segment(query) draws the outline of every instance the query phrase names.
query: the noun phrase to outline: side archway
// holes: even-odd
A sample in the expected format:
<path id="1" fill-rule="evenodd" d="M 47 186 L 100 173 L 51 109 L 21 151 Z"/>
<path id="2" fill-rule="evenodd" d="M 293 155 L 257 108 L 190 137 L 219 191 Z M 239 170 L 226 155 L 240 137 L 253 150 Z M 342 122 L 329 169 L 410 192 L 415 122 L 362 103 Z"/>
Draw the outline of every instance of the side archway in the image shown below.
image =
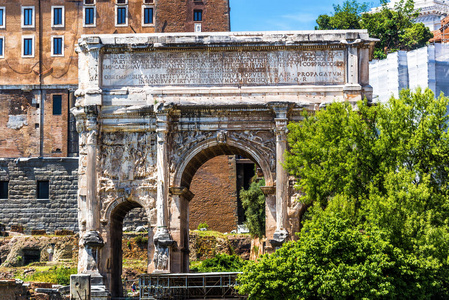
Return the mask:
<path id="1" fill-rule="evenodd" d="M 102 215 L 102 222 L 107 222 L 106 226 L 108 226 L 110 234 L 104 250 L 108 254 L 109 260 L 106 264 L 107 276 L 110 276 L 110 283 L 109 290 L 114 298 L 122 295 L 123 290 L 121 277 L 122 273 L 123 253 L 122 247 L 123 231 L 123 222 L 126 216 L 132 209 L 139 208 L 143 208 L 149 221 L 150 217 L 149 210 L 144 203 L 140 203 L 139 201 L 129 200 L 124 197 L 120 197 L 110 203 Z M 148 237 L 147 258 L 149 263 L 153 247 L 152 242 L 152 232 L 149 225 Z"/>

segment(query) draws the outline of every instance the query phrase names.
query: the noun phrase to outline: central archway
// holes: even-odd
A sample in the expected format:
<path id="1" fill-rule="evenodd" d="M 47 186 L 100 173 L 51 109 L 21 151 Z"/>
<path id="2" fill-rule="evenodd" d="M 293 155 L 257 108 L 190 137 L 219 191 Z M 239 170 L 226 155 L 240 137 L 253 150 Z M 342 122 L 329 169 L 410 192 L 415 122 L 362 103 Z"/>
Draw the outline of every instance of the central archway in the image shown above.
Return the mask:
<path id="1" fill-rule="evenodd" d="M 174 175 L 173 186 L 178 187 L 183 190 L 189 190 L 194 176 L 200 167 L 212 158 L 222 155 L 239 155 L 249 159 L 255 163 L 262 171 L 266 184 L 269 189 L 273 190 L 274 184 L 273 173 L 269 159 L 269 155 L 264 155 L 251 144 L 228 138 L 225 142 L 221 142 L 216 139 L 208 139 L 198 144 L 189 151 L 185 153 Z M 171 215 L 172 224 L 179 224 L 179 228 L 175 228 L 171 227 L 171 231 L 179 234 L 180 245 L 182 249 L 188 249 L 189 221 L 189 204 L 193 195 L 180 194 L 178 197 L 172 195 L 174 200 L 171 207 L 172 214 Z M 276 228 L 276 202 L 274 193 L 269 193 L 266 197 L 266 235 L 272 235 Z M 175 271 L 188 272 L 188 251 L 184 251 L 183 257 L 178 258 L 182 263 L 183 268 Z"/>

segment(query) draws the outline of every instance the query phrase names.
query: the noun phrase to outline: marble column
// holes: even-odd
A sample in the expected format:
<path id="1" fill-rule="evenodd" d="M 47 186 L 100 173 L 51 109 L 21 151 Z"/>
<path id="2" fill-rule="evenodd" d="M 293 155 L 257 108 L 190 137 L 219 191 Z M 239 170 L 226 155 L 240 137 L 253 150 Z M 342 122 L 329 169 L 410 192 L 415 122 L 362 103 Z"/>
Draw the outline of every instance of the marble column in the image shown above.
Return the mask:
<path id="1" fill-rule="evenodd" d="M 287 127 L 288 121 L 287 114 L 289 106 L 288 103 L 274 103 L 272 106 L 276 115 L 275 120 L 276 150 L 276 228 L 271 243 L 274 247 L 278 247 L 287 240 L 288 236 L 287 226 L 288 222 L 287 208 L 289 192 L 288 172 L 284 169 L 283 165 L 285 160 L 284 155 L 287 148 Z"/>
<path id="2" fill-rule="evenodd" d="M 91 275 L 92 292 L 99 297 L 106 297 L 110 294 L 106 290 L 103 283 L 103 279 L 99 269 L 99 253 L 104 244 L 102 237 L 99 233 L 100 225 L 99 205 L 100 205 L 97 193 L 97 167 L 96 162 L 97 158 L 99 129 L 98 122 L 98 107 L 94 105 L 84 107 L 84 111 L 86 116 L 85 129 L 83 133 L 86 138 L 85 149 L 86 157 L 86 166 L 85 170 L 86 184 L 85 207 L 83 214 L 84 230 L 80 230 L 80 242 L 79 273 Z"/>
<path id="3" fill-rule="evenodd" d="M 154 238 L 155 250 L 153 259 L 155 272 L 169 272 L 170 268 L 170 249 L 174 242 L 171 237 L 167 226 L 168 216 L 168 204 L 169 182 L 169 169 L 167 152 L 168 150 L 167 144 L 168 122 L 168 113 L 164 110 L 162 105 L 156 107 L 156 114 L 157 154 L 157 195 L 156 199 L 157 217 L 157 228 Z"/>
<path id="4" fill-rule="evenodd" d="M 276 208 L 277 206 L 276 213 L 277 231 L 286 230 L 287 226 L 287 213 L 288 191 L 288 174 L 283 165 L 285 160 L 284 157 L 285 152 L 287 149 L 287 139 L 286 134 L 287 118 L 275 118 L 276 128 Z"/>

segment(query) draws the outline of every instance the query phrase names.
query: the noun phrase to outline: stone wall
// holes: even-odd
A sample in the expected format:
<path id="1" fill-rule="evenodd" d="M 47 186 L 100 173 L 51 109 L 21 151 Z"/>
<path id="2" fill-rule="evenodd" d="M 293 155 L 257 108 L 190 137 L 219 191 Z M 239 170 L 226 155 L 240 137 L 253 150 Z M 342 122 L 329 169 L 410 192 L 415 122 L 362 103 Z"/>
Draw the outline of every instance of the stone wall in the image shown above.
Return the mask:
<path id="1" fill-rule="evenodd" d="M 22 282 L 12 279 L 10 280 L 0 280 L 0 294 L 4 300 L 23 300 L 30 299 L 30 293 L 29 293 L 27 288 L 23 286 Z"/>
<path id="2" fill-rule="evenodd" d="M 20 159 L 0 159 L 0 181 L 8 181 L 8 199 L 0 199 L 0 223 L 5 224 L 8 229 L 15 224 L 22 224 L 25 228 L 25 232 L 29 232 L 33 229 L 45 229 L 48 233 L 58 229 L 67 229 L 78 231 L 77 210 L 77 199 L 78 177 L 77 171 L 78 165 L 78 159 L 74 158 L 29 158 L 31 159 L 22 158 Z M 49 199 L 37 199 L 37 181 L 49 181 Z"/>

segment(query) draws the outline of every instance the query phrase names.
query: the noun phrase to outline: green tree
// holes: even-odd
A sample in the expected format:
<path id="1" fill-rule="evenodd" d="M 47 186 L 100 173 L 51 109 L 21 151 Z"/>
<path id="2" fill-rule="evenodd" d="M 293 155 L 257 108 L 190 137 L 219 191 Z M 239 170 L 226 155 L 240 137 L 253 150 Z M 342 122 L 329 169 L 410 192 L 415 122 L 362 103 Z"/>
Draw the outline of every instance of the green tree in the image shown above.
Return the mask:
<path id="1" fill-rule="evenodd" d="M 447 251 L 449 244 L 449 142 L 447 109 L 449 98 L 442 96 L 435 99 L 433 92 L 427 89 L 423 92 L 419 89 L 413 93 L 408 90 L 401 91 L 399 99 L 392 98 L 387 105 L 370 106 L 365 101 L 358 104 L 357 109 L 346 103 L 334 103 L 313 115 L 306 115 L 301 123 L 289 124 L 289 137 L 290 151 L 286 157 L 286 168 L 299 179 L 297 188 L 301 189 L 304 195 L 300 200 L 312 205 L 297 242 L 287 244 L 273 255 L 265 256 L 256 264 L 248 266 L 241 278 L 241 292 L 248 293 L 252 299 L 272 299 L 268 296 L 272 293 L 287 299 L 316 299 L 378 298 L 403 299 L 444 299 L 449 297 L 449 267 Z"/>
<path id="2" fill-rule="evenodd" d="M 248 190 L 242 188 L 240 192 L 240 198 L 242 205 L 245 210 L 246 222 L 245 222 L 252 236 L 259 237 L 263 237 L 265 234 L 265 196 L 262 191 L 260 187 L 265 185 L 265 180 L 263 179 L 257 180 L 257 176 L 254 176 Z"/>
<path id="3" fill-rule="evenodd" d="M 317 18 L 316 22 L 319 26 L 315 26 L 315 30 L 321 30 L 344 29 L 361 29 L 359 21 L 360 21 L 362 13 L 366 12 L 368 8 L 368 3 L 363 3 L 361 4 L 354 0 L 351 1 L 347 0 L 341 5 L 333 5 L 334 11 L 333 15 L 321 15 Z"/>
<path id="4" fill-rule="evenodd" d="M 204 260 L 198 266 L 191 268 L 191 272 L 207 273 L 210 272 L 240 272 L 247 263 L 247 261 L 245 261 L 240 257 L 234 254 L 232 255 L 228 255 L 223 253 L 219 253 L 212 258 Z"/>
<path id="5" fill-rule="evenodd" d="M 375 12 L 370 13 L 366 13 L 368 6 L 366 3 L 361 4 L 354 0 L 350 1 L 346 0 L 342 6 L 334 5 L 334 13 L 331 15 L 320 15 L 316 21 L 318 25 L 314 29 L 367 29 L 371 37 L 378 38 L 380 41 L 375 45 L 374 58 L 385 58 L 388 52 L 393 52 L 399 50 L 412 50 L 424 46 L 433 35 L 427 27 L 422 23 L 413 23 L 414 19 L 418 16 L 419 12 L 414 9 L 414 4 L 413 0 L 402 0 L 396 3 L 393 9 L 389 7 L 386 0 L 381 1 L 382 5 L 381 9 Z"/>
<path id="6" fill-rule="evenodd" d="M 421 23 L 414 23 L 413 21 L 418 16 L 419 12 L 414 9 L 414 4 L 413 0 L 401 0 L 391 10 L 387 5 L 386 1 L 383 2 L 382 7 L 378 12 L 363 14 L 360 21 L 361 28 L 367 29 L 371 37 L 380 39 L 375 48 L 375 58 L 384 58 L 388 52 L 400 50 L 412 50 L 424 46 L 433 35 L 427 27 Z"/>

